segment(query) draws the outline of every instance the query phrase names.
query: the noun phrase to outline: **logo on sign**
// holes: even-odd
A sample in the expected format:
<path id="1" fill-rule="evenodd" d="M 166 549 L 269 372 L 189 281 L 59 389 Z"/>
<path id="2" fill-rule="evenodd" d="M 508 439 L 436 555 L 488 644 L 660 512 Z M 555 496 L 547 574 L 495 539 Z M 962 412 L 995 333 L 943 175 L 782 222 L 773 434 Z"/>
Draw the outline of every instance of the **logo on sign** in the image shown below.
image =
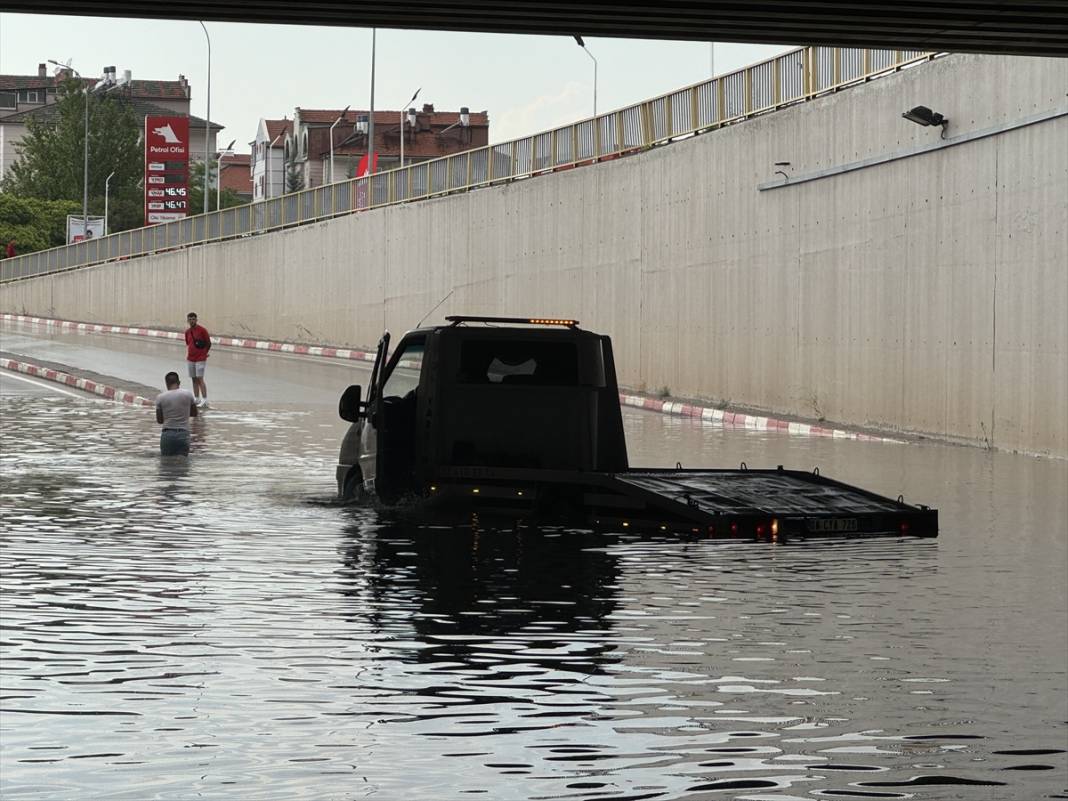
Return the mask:
<path id="1" fill-rule="evenodd" d="M 169 124 L 152 129 L 154 133 L 162 138 L 166 144 L 181 144 L 181 141 L 175 133 L 170 124 Z"/>
<path id="2" fill-rule="evenodd" d="M 188 145 L 191 140 L 189 130 L 189 117 L 184 115 L 149 115 L 144 118 L 144 146 L 145 166 L 144 189 L 145 219 L 147 224 L 168 222 L 185 217 L 188 211 L 188 178 L 189 158 Z"/>

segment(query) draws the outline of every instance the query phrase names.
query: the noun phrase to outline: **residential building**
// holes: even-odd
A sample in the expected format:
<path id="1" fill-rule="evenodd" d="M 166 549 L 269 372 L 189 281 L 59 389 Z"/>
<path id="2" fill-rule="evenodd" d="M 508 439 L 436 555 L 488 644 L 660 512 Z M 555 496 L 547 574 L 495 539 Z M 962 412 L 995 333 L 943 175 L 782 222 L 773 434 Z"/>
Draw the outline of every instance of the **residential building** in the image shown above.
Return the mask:
<path id="1" fill-rule="evenodd" d="M 57 100 L 59 86 L 72 75 L 63 68 L 57 68 L 51 76 L 45 64 L 38 64 L 37 75 L 0 75 L 0 179 L 18 158 L 18 144 L 27 132 L 26 122 L 31 118 L 47 121 L 56 119 L 54 105 Z M 130 105 L 139 119 L 149 115 L 181 115 L 190 117 L 190 155 L 192 161 L 203 161 L 205 151 L 205 128 L 207 128 L 207 152 L 214 153 L 216 149 L 216 136 L 223 126 L 205 121 L 190 114 L 191 91 L 189 83 L 183 74 L 173 81 L 144 80 L 128 78 L 121 87 L 110 90 L 110 95 L 119 97 Z M 82 82 L 89 87 L 94 86 L 99 79 L 84 77 Z"/>
<path id="2" fill-rule="evenodd" d="M 253 188 L 250 169 L 250 154 L 224 153 L 219 163 L 219 172 L 218 179 L 221 190 L 232 190 L 245 204 L 253 201 Z"/>
<path id="3" fill-rule="evenodd" d="M 406 164 L 429 160 L 487 145 L 489 141 L 489 121 L 487 112 L 470 113 L 466 110 L 446 112 L 436 111 L 432 104 L 424 104 L 422 109 L 403 114 L 398 110 L 376 111 L 374 117 L 374 150 L 377 154 L 376 171 L 389 170 L 399 165 L 402 132 L 404 137 L 404 156 Z M 355 176 L 358 165 L 368 152 L 368 111 L 352 110 L 346 112 L 340 124 L 333 125 L 342 114 L 342 110 L 304 109 L 298 107 L 284 141 L 284 165 L 295 164 L 305 189 L 331 182 L 331 140 L 333 144 L 334 180 L 338 181 Z"/>
<path id="4" fill-rule="evenodd" d="M 253 189 L 253 200 L 258 201 L 278 196 L 285 193 L 285 139 L 292 131 L 292 121 L 285 117 L 281 120 L 260 119 L 256 137 L 251 143 L 251 177 Z"/>

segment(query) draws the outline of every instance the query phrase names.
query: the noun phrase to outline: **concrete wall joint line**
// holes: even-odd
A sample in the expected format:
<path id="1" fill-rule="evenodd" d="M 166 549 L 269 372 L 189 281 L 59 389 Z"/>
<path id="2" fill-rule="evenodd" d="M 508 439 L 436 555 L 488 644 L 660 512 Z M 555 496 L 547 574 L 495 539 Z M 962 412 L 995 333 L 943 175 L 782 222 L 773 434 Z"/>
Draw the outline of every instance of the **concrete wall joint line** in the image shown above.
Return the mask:
<path id="1" fill-rule="evenodd" d="M 1054 120 L 1068 115 L 1068 109 L 1037 115 L 1014 122 L 961 135 L 908 151 L 900 151 L 840 165 L 790 178 L 784 181 L 769 181 L 756 185 L 760 192 L 781 189 L 875 166 L 938 151 L 1016 130 L 1022 128 Z"/>

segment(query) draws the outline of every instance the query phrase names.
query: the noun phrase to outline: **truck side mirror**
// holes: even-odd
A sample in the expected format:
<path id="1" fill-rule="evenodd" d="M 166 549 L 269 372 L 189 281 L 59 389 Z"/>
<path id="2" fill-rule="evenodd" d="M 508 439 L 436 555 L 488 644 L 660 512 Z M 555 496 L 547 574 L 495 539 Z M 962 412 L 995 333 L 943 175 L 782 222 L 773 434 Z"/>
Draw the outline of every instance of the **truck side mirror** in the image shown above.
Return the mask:
<path id="1" fill-rule="evenodd" d="M 351 385 L 345 390 L 340 399 L 339 404 L 339 415 L 342 419 L 353 423 L 358 421 L 361 417 L 361 407 L 362 389 L 360 385 Z"/>

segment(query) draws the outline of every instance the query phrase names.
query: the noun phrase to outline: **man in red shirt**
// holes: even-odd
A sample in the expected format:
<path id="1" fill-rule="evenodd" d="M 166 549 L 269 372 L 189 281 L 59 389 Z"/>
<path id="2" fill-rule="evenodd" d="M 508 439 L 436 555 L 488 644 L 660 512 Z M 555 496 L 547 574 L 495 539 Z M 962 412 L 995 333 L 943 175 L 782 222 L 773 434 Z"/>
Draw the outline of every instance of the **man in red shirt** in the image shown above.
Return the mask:
<path id="1" fill-rule="evenodd" d="M 208 397 L 204 378 L 206 363 L 211 345 L 210 334 L 203 326 L 199 325 L 196 313 L 190 312 L 187 316 L 188 327 L 185 333 L 185 341 L 187 345 L 187 358 L 189 374 L 192 380 L 196 406 L 208 407 Z"/>

